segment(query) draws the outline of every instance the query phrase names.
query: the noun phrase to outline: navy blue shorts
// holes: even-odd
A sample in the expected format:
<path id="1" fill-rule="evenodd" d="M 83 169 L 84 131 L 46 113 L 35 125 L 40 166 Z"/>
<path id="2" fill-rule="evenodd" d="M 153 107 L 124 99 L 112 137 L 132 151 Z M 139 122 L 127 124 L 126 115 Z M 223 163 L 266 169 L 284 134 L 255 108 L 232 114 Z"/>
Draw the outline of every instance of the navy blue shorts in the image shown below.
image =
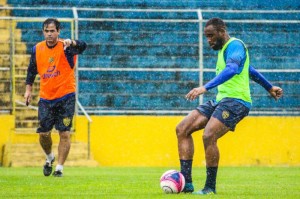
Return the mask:
<path id="1" fill-rule="evenodd" d="M 75 95 L 72 95 L 60 100 L 49 101 L 41 100 L 40 99 L 38 106 L 38 114 L 39 126 L 37 130 L 37 133 L 44 132 L 48 132 L 53 129 L 54 124 L 55 128 L 59 131 L 70 131 L 70 130 L 72 126 L 72 120 L 74 115 L 75 109 Z"/>
<path id="2" fill-rule="evenodd" d="M 236 100 L 231 98 L 225 98 L 223 99 L 217 103 L 216 101 L 212 100 L 209 101 L 204 104 L 197 107 L 197 110 L 204 115 L 209 119 L 212 117 L 216 118 L 228 127 L 229 127 L 231 131 L 234 131 L 237 124 L 240 121 L 246 116 L 249 114 L 249 108 L 244 105 Z"/>

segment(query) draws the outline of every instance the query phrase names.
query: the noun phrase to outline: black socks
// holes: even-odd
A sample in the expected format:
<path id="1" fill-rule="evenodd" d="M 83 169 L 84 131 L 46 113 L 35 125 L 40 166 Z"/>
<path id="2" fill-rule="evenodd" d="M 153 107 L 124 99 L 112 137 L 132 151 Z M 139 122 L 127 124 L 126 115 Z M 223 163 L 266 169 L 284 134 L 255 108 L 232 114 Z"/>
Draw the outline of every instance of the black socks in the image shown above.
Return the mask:
<path id="1" fill-rule="evenodd" d="M 210 188 L 214 190 L 215 192 L 216 186 L 216 180 L 218 167 L 206 167 L 206 179 L 205 188 Z"/>
<path id="2" fill-rule="evenodd" d="M 181 170 L 181 172 L 185 178 L 185 182 L 187 183 L 191 183 L 192 181 L 192 164 L 193 160 L 180 160 Z"/>
<path id="3" fill-rule="evenodd" d="M 205 188 L 211 188 L 214 192 L 216 189 L 216 180 L 218 167 L 206 167 L 206 179 Z M 181 172 L 185 178 L 185 182 L 187 183 L 191 183 L 192 181 L 192 164 L 193 160 L 180 160 L 181 170 Z"/>

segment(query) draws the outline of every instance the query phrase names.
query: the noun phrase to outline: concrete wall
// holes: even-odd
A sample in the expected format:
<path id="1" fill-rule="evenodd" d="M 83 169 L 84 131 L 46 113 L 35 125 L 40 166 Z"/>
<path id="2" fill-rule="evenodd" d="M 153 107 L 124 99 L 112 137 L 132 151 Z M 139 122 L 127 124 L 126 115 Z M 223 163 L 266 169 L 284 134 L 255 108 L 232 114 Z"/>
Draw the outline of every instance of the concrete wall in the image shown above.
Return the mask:
<path id="1" fill-rule="evenodd" d="M 177 150 L 177 142 L 175 132 L 175 128 L 184 116 L 92 116 L 90 139 L 91 137 L 91 152 L 95 160 L 98 161 L 100 166 L 166 166 L 170 167 L 179 166 Z M 246 165 L 289 165 L 291 166 L 300 165 L 300 117 L 247 117 L 238 125 L 235 132 L 231 132 L 220 139 L 218 143 L 221 155 L 220 166 Z M 34 133 L 26 135 L 12 132 L 14 124 L 14 117 L 10 116 L 0 116 L 0 148 L 9 141 L 13 143 L 33 143 L 38 142 L 38 136 Z M 87 133 L 87 119 L 83 116 L 78 116 L 75 121 L 75 128 L 76 132 L 72 137 L 72 142 L 87 142 L 88 138 Z M 204 152 L 202 141 L 202 131 L 194 133 L 195 151 L 194 166 L 205 166 Z M 58 141 L 58 135 L 53 133 L 54 142 Z M 0 152 L 0 161 L 3 155 Z"/>
<path id="2" fill-rule="evenodd" d="M 91 125 L 91 146 L 94 157 L 101 165 L 106 166 L 174 166 L 179 165 L 177 150 L 177 142 L 175 132 L 175 128 L 184 116 L 95 116 Z M 247 117 L 238 125 L 235 132 L 231 132 L 220 139 L 218 143 L 221 156 L 220 165 L 232 166 L 233 165 L 300 165 L 300 117 Z M 202 131 L 194 133 L 195 150 L 194 165 L 203 166 L 205 165 L 204 151 L 202 141 Z M 85 118 L 79 117 L 77 121 L 77 130 L 84 131 L 87 127 Z"/>
<path id="3" fill-rule="evenodd" d="M 2 165 L 3 157 L 3 148 L 4 144 L 10 142 L 11 140 L 12 131 L 14 127 L 14 117 L 10 115 L 0 115 L 0 165 Z"/>

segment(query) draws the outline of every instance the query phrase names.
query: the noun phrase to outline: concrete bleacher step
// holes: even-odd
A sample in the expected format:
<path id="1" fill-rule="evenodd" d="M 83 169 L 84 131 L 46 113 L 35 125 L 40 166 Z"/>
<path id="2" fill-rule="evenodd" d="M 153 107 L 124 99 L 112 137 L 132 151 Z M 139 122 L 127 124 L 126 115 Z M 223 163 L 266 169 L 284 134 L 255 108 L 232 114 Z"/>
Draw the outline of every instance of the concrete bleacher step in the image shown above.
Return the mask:
<path id="1" fill-rule="evenodd" d="M 11 106 L 9 105 L 11 105 L 10 100 L 6 100 L 0 99 L 0 112 L 4 111 L 5 113 L 10 110 L 11 110 Z M 6 93 L 4 94 L 0 92 L 0 95 L 6 95 Z"/>
<path id="2" fill-rule="evenodd" d="M 15 83 L 15 88 L 16 100 L 23 101 L 24 101 L 24 95 L 26 88 L 26 80 L 24 79 L 20 80 L 16 80 Z M 37 91 L 34 89 L 33 90 L 32 102 L 33 100 L 35 103 L 36 98 L 37 99 L 39 92 L 35 92 Z M 36 86 L 34 84 L 33 88 Z M 17 79 L 17 78 L 18 77 L 14 78 Z"/>
<path id="3" fill-rule="evenodd" d="M 22 120 L 17 118 L 16 120 L 18 121 L 15 122 L 16 128 L 37 128 L 38 126 L 38 120 L 36 119 L 37 120 L 32 120 L 24 119 Z"/>
<path id="4" fill-rule="evenodd" d="M 5 42 L 9 42 L 10 40 L 10 30 L 7 28 L 1 28 L 0 41 Z M 20 29 L 16 29 L 14 33 L 14 40 L 17 41 L 21 41 L 21 31 Z"/>
<path id="5" fill-rule="evenodd" d="M 25 92 L 25 80 L 23 84 L 24 85 L 17 87 L 16 85 L 16 93 L 15 100 L 19 101 L 17 102 L 20 103 L 24 103 L 21 105 L 17 105 L 16 109 L 18 109 L 18 111 L 26 111 L 32 109 L 25 106 L 24 94 Z M 32 96 L 30 105 L 36 107 L 38 103 L 39 99 L 39 91 L 38 91 L 34 89 L 33 91 L 33 95 Z"/>
<path id="6" fill-rule="evenodd" d="M 176 45 L 172 46 L 171 44 L 170 46 L 164 45 L 150 45 L 146 46 L 142 44 L 138 45 L 124 45 L 112 46 L 109 44 L 102 44 L 101 47 L 97 44 L 87 43 L 91 47 L 90 48 L 86 50 L 86 54 L 90 54 L 90 55 L 99 53 L 99 54 L 108 56 L 113 54 L 118 56 L 122 55 L 126 55 L 129 51 L 131 55 L 138 56 L 183 56 L 181 57 L 188 56 L 197 56 L 199 52 L 198 53 L 198 48 L 197 44 L 185 44 L 184 46 Z"/>
<path id="7" fill-rule="evenodd" d="M 10 10 L 0 10 L 0 16 L 9 16 L 11 12 Z M 2 3 L 7 3 L 5 2 L 1 2 L 0 0 L 0 5 L 2 5 Z"/>
<path id="8" fill-rule="evenodd" d="M 27 74 L 27 67 L 28 66 L 24 67 L 26 65 L 23 65 L 19 67 L 16 67 L 15 71 L 18 76 L 18 80 L 17 81 L 23 80 L 22 81 L 24 80 L 24 82 Z"/>
<path id="9" fill-rule="evenodd" d="M 5 91 L 9 92 L 10 90 L 10 81 L 8 80 L 0 80 L 0 89 L 1 91 Z"/>
<path id="10" fill-rule="evenodd" d="M 38 126 L 38 115 L 37 110 L 31 109 L 27 107 L 23 106 L 22 107 L 18 105 L 16 109 L 15 120 L 15 126 L 17 129 L 22 128 L 35 129 L 31 132 L 35 132 L 35 130 Z M 37 106 L 37 105 L 32 103 L 31 105 Z M 28 132 L 30 132 L 29 130 Z"/>
<path id="11" fill-rule="evenodd" d="M 1 94 L 1 100 L 6 101 L 10 101 L 11 96 L 10 95 L 9 93 L 5 95 L 3 94 L 2 93 L 3 91 L 5 90 L 1 90 L 2 92 L 1 92 L 2 96 Z"/>
<path id="12" fill-rule="evenodd" d="M 26 54 L 27 52 L 27 48 L 25 43 L 16 42 L 15 51 L 16 54 Z M 10 52 L 10 44 L 8 42 L 6 43 L 1 42 L 0 45 L 0 54 L 9 54 Z"/>
<path id="13" fill-rule="evenodd" d="M 0 5 L 3 6 L 7 6 L 7 0 L 0 0 Z"/>
<path id="14" fill-rule="evenodd" d="M 9 27 L 11 22 L 8 20 L 0 20 L 0 27 L 1 29 L 5 29 Z"/>
<path id="15" fill-rule="evenodd" d="M 3 67 L 8 68 L 11 66 L 11 62 L 10 57 L 9 55 L 1 54 L 0 57 L 0 67 L 1 67 L 5 68 Z"/>
<path id="16" fill-rule="evenodd" d="M 131 44 L 138 44 L 155 45 L 160 44 L 158 45 L 165 44 L 175 44 L 173 45 L 179 44 L 183 45 L 189 43 L 197 43 L 200 35 L 196 32 L 180 31 L 172 31 L 174 32 L 166 31 L 127 31 L 104 31 L 96 29 L 97 27 L 93 30 L 83 31 L 79 34 L 83 37 L 81 38 L 86 38 L 86 43 L 93 43 L 96 41 L 102 44 L 112 43 Z M 151 40 L 151 43 L 148 41 Z"/>
<path id="17" fill-rule="evenodd" d="M 18 144 L 5 144 L 3 152 L 3 166 L 20 167 L 40 167 L 44 164 L 45 160 L 45 156 L 39 143 L 24 144 L 20 143 Z M 98 162 L 97 162 L 91 158 L 89 160 L 88 157 L 87 144 L 80 142 L 71 143 L 71 147 L 70 152 L 64 166 L 87 166 L 91 167 L 98 166 Z M 57 150 L 58 144 L 53 144 L 53 151 L 57 159 Z M 56 161 L 54 164 L 58 163 Z"/>
<path id="18" fill-rule="evenodd" d="M 0 32 L 1 30 L 0 41 L 3 42 L 9 42 L 10 40 L 10 34 L 8 29 L 2 29 L 1 27 Z"/>
<path id="19" fill-rule="evenodd" d="M 24 54 L 18 54 L 20 55 L 15 55 L 15 66 L 16 68 L 20 68 L 26 71 L 30 61 L 30 55 Z"/>
<path id="20" fill-rule="evenodd" d="M 33 118 L 37 118 L 37 110 L 26 108 L 28 107 L 23 107 L 25 108 L 20 108 L 16 109 L 19 110 L 16 112 L 21 114 L 16 114 L 16 116 L 18 119 Z"/>
<path id="21" fill-rule="evenodd" d="M 84 1 L 80 0 L 63 0 L 65 1 L 60 1 L 59 5 L 65 7 L 70 7 L 74 6 L 81 7 L 91 7 L 89 6 L 98 7 L 105 7 L 122 8 L 126 7 L 127 8 L 153 8 L 158 6 L 157 4 L 159 3 L 159 7 L 162 8 L 186 8 L 191 7 L 191 5 L 195 6 L 195 4 L 193 0 L 191 4 L 192 5 L 187 4 L 186 1 L 172 1 L 172 4 L 167 1 L 155 1 L 149 0 L 145 1 L 135 0 L 128 1 L 120 0 L 107 0 L 103 1 L 95 0 Z M 42 1 L 30 0 L 22 1 L 14 0 L 10 0 L 10 4 L 18 4 L 24 6 L 30 5 L 33 6 L 47 6 L 51 5 L 50 1 Z"/>
<path id="22" fill-rule="evenodd" d="M 27 72 L 27 68 L 29 64 L 30 60 L 30 55 L 25 55 L 20 54 L 22 55 L 15 55 L 14 58 L 14 63 L 16 70 L 17 73 L 19 69 L 21 71 L 21 75 L 23 75 L 25 76 Z M 11 66 L 11 62 L 10 55 L 6 54 L 1 54 L 0 57 L 0 67 L 9 67 Z M 18 72 L 17 74 L 19 75 Z"/>
<path id="23" fill-rule="evenodd" d="M 0 70 L 0 79 L 5 79 L 9 80 L 10 76 L 10 71 L 8 70 Z"/>

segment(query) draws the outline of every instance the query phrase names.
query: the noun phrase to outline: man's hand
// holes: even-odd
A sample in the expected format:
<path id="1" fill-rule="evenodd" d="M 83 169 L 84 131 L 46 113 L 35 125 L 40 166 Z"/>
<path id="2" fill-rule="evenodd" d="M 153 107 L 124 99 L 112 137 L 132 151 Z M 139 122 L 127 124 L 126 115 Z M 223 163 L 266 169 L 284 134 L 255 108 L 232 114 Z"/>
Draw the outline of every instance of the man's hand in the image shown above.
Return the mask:
<path id="1" fill-rule="evenodd" d="M 70 39 L 64 39 L 66 40 L 61 40 L 59 41 L 63 42 L 64 48 L 65 51 L 67 47 L 76 45 L 75 41 L 74 41 Z"/>
<path id="2" fill-rule="evenodd" d="M 29 105 L 31 101 L 32 96 L 31 92 L 32 94 L 32 85 L 26 85 L 26 91 L 24 95 L 24 97 L 26 105 L 27 107 Z"/>
<path id="3" fill-rule="evenodd" d="M 196 97 L 197 97 L 202 94 L 206 92 L 207 91 L 205 87 L 201 86 L 200 87 L 192 89 L 185 97 L 187 98 L 185 99 L 192 101 L 196 99 Z"/>
<path id="4" fill-rule="evenodd" d="M 277 100 L 281 97 L 283 96 L 283 90 L 279 87 L 275 86 L 271 86 L 273 87 L 268 91 L 272 97 L 276 100 Z"/>

